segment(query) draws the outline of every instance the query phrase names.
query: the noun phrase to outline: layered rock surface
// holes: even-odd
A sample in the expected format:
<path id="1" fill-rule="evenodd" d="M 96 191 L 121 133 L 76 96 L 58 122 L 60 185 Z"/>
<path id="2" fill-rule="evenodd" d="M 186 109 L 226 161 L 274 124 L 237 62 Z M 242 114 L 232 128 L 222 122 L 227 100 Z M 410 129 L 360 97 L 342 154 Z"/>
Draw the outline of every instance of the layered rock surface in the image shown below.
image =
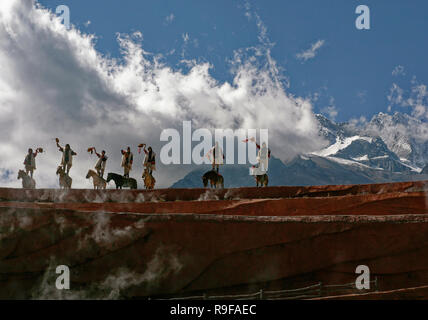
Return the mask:
<path id="1" fill-rule="evenodd" d="M 356 281 L 355 267 L 361 264 L 369 266 L 372 277 L 378 277 L 378 290 L 391 290 L 428 285 L 428 262 L 425 258 L 428 248 L 428 181 L 403 183 L 343 186 L 250 188 L 219 190 L 193 189 L 170 189 L 150 191 L 36 190 L 0 189 L 0 298 L 145 298 L 251 292 L 261 289 L 297 288 L 320 282 L 327 284 L 341 284 Z M 58 290 L 55 286 L 57 265 L 65 265 L 70 268 L 71 290 Z"/>

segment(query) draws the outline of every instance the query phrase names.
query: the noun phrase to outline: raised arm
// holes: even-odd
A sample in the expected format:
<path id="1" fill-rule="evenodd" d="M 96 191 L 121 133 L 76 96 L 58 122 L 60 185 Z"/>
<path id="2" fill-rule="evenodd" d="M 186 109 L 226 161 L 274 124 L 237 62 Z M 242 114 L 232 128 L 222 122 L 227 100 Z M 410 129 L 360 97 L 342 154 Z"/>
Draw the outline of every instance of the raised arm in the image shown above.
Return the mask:
<path id="1" fill-rule="evenodd" d="M 211 148 L 207 153 L 205 156 L 209 159 L 210 155 L 214 154 L 213 153 L 213 149 L 215 148 Z"/>

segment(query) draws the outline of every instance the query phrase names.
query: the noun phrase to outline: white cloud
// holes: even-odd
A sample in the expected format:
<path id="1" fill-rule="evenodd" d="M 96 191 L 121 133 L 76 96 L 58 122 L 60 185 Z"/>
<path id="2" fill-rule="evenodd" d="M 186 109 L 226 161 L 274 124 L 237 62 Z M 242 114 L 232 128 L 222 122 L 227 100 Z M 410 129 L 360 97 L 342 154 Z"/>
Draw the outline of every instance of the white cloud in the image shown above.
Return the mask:
<path id="1" fill-rule="evenodd" d="M 413 78 L 410 93 L 406 94 L 404 90 L 394 83 L 390 89 L 390 92 L 387 98 L 390 104 L 388 108 L 389 112 L 392 108 L 392 106 L 397 105 L 403 107 L 409 107 L 412 115 L 419 119 L 428 119 L 428 94 L 427 85 L 417 82 L 416 78 Z"/>
<path id="2" fill-rule="evenodd" d="M 330 97 L 330 105 L 326 107 L 324 107 L 321 111 L 322 113 L 327 114 L 330 119 L 334 121 L 336 118 L 338 114 L 337 107 L 336 109 L 335 103 L 335 99 L 332 97 Z"/>
<path id="3" fill-rule="evenodd" d="M 89 181 L 85 179 L 86 171 L 95 165 L 96 159 L 85 151 L 92 146 L 106 150 L 109 156 L 107 171 L 120 172 L 120 149 L 130 145 L 134 151 L 134 169 L 131 174 L 141 182 L 143 156 L 136 153 L 136 144 L 145 143 L 152 145 L 157 153 L 162 145 L 159 140 L 161 130 L 168 128 L 181 129 L 182 120 L 192 120 L 194 128 L 269 128 L 269 144 L 275 155 L 284 159 L 302 152 L 309 152 L 320 148 L 324 142 L 318 135 L 316 120 L 312 112 L 312 106 L 308 100 L 290 95 L 282 87 L 275 62 L 268 53 L 266 66 L 258 66 L 253 56 L 246 57 L 237 51 L 233 63 L 234 78 L 232 83 L 221 83 L 211 77 L 209 71 L 212 66 L 207 63 L 194 63 L 189 72 L 176 71 L 162 62 L 161 57 L 144 51 L 139 37 L 119 35 L 118 39 L 124 59 L 111 59 L 103 56 L 94 48 L 94 37 L 73 28 L 67 31 L 56 16 L 47 10 L 35 7 L 33 1 L 23 0 L 8 0 L 0 3 L 0 150 L 1 186 L 19 186 L 15 173 L 21 168 L 27 148 L 43 147 L 46 151 L 37 158 L 36 178 L 39 187 L 55 187 L 58 183 L 54 172 L 62 157 L 55 146 L 54 138 L 59 137 L 62 143 L 69 143 L 78 154 L 74 161 L 71 172 L 74 187 L 90 187 Z M 183 176 L 188 169 L 164 166 L 160 162 L 156 174 L 159 187 L 165 187 Z M 6 170 L 13 171 L 14 175 L 4 174 Z"/>
<path id="4" fill-rule="evenodd" d="M 296 54 L 297 59 L 301 60 L 306 61 L 315 57 L 318 50 L 324 45 L 325 41 L 323 40 L 318 40 L 318 41 L 312 44 L 310 48 L 300 53 Z"/>
<path id="5" fill-rule="evenodd" d="M 175 15 L 172 13 L 168 15 L 165 19 L 165 23 L 168 25 L 172 23 L 175 18 Z"/>
<path id="6" fill-rule="evenodd" d="M 391 109 L 391 106 L 396 105 L 402 105 L 403 101 L 403 96 L 404 90 L 401 88 L 395 83 L 393 83 L 391 89 L 390 87 L 390 92 L 387 97 L 388 100 L 390 104 L 388 108 Z"/>
<path id="7" fill-rule="evenodd" d="M 357 92 L 357 96 L 360 100 L 361 105 L 362 104 L 366 103 L 367 99 L 367 90 L 361 90 L 363 91 L 359 91 Z"/>
<path id="8" fill-rule="evenodd" d="M 188 33 L 183 33 L 185 34 L 182 34 L 183 41 L 186 43 L 190 40 L 190 37 Z"/>
<path id="9" fill-rule="evenodd" d="M 330 119 L 334 121 L 338 114 L 338 112 L 335 106 L 330 106 L 323 108 L 321 111 L 326 114 L 327 114 Z"/>
<path id="10" fill-rule="evenodd" d="M 405 75 L 404 67 L 400 65 L 397 66 L 393 69 L 392 74 L 394 76 Z"/>

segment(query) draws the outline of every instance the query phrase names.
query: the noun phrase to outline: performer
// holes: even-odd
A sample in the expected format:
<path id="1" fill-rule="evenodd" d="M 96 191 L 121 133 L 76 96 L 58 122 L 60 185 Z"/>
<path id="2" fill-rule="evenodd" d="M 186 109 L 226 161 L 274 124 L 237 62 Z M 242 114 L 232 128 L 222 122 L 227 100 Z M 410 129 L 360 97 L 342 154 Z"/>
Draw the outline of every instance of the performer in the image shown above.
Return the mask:
<path id="1" fill-rule="evenodd" d="M 126 152 L 125 150 L 121 150 L 122 155 L 122 161 L 121 165 L 124 169 L 124 177 L 129 178 L 129 174 L 132 169 L 133 159 L 133 154 L 131 151 L 130 147 L 128 145 Z"/>
<path id="2" fill-rule="evenodd" d="M 258 149 L 259 149 L 257 157 L 258 165 L 257 163 L 256 168 L 258 168 L 264 173 L 266 173 L 268 169 L 268 163 L 271 155 L 271 151 L 267 147 L 266 143 L 264 141 L 261 146 L 257 144 L 254 137 L 252 137 L 252 138 L 244 140 L 244 142 L 252 141 L 252 142 L 256 143 L 257 150 Z"/>
<path id="3" fill-rule="evenodd" d="M 148 147 L 148 150 L 146 150 L 146 144 L 142 144 L 141 147 L 145 148 L 143 150 L 145 154 L 145 156 L 143 164 L 148 170 L 150 174 L 151 175 L 152 175 L 152 171 L 156 170 L 155 163 L 155 161 L 156 153 L 153 151 L 151 146 Z"/>
<path id="4" fill-rule="evenodd" d="M 64 148 L 59 145 L 59 140 L 60 139 L 56 138 L 56 142 L 57 146 L 58 147 L 60 152 L 62 152 L 62 156 L 61 165 L 63 168 L 64 172 L 66 172 L 67 176 L 69 176 L 69 172 L 72 166 L 73 155 L 74 156 L 78 154 L 72 150 L 69 144 L 66 144 Z"/>
<path id="5" fill-rule="evenodd" d="M 88 152 L 93 153 L 95 153 L 98 158 L 98 160 L 95 165 L 95 168 L 99 177 L 103 178 L 103 176 L 106 166 L 106 162 L 108 158 L 106 155 L 105 149 L 104 151 L 103 149 L 100 155 L 98 152 L 97 152 L 95 147 L 93 147 L 88 149 Z"/>
<path id="6" fill-rule="evenodd" d="M 28 154 L 26 156 L 23 165 L 24 163 L 26 173 L 28 176 L 29 172 L 32 179 L 33 177 L 33 171 L 36 170 L 36 163 L 35 159 L 39 151 L 39 149 L 36 149 L 36 152 L 33 153 L 33 151 L 30 147 L 28 150 Z"/>
<path id="7" fill-rule="evenodd" d="M 219 172 L 219 166 L 223 164 L 224 155 L 223 154 L 222 150 L 217 141 L 215 142 L 215 146 L 208 152 L 206 156 L 211 160 L 212 164 L 212 168 L 213 172 L 215 169 L 218 175 Z"/>

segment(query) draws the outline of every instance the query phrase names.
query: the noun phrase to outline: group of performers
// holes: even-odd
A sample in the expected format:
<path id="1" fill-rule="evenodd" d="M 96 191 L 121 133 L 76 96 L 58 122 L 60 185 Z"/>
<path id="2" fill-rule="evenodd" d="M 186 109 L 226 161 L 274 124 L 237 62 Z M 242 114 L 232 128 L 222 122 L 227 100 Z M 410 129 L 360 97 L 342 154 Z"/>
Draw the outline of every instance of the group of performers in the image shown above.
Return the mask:
<path id="1" fill-rule="evenodd" d="M 140 144 L 138 147 L 138 152 L 140 153 L 142 148 L 145 154 L 145 157 L 143 165 L 148 171 L 151 176 L 152 172 L 156 169 L 156 163 L 155 159 L 156 155 L 150 146 L 146 150 L 146 144 Z M 129 178 L 129 174 L 132 169 L 133 161 L 133 154 L 129 145 L 126 150 L 121 150 L 122 158 L 121 166 L 123 167 L 124 172 L 123 176 L 126 178 Z M 101 159 L 97 163 L 96 168 L 98 172 L 97 164 L 101 169 L 102 165 L 100 162 L 102 158 L 104 162 L 104 169 L 106 160 L 105 153 L 100 155 L 98 154 L 96 155 Z M 102 172 L 104 172 L 103 170 L 102 168 Z"/>
<path id="2" fill-rule="evenodd" d="M 60 165 L 68 177 L 72 167 L 73 161 L 73 157 L 77 155 L 77 153 L 71 149 L 70 145 L 66 144 L 63 148 L 59 143 L 59 139 L 56 137 L 56 144 L 59 150 L 62 154 L 61 164 Z M 142 148 L 145 154 L 144 166 L 148 171 L 151 176 L 156 167 L 156 155 L 150 146 L 146 150 L 146 144 L 141 144 L 137 147 L 140 154 Z M 24 160 L 25 172 L 33 179 L 33 174 L 36 169 L 36 158 L 38 154 L 43 152 L 43 148 L 37 148 L 35 152 L 30 148 Z M 100 178 L 104 178 L 104 174 L 108 158 L 104 149 L 99 154 L 94 146 L 88 149 L 91 154 L 95 154 L 98 158 L 98 159 L 95 165 L 95 170 Z M 133 161 L 133 154 L 129 145 L 125 150 L 121 150 L 122 158 L 121 167 L 123 167 L 124 172 L 123 176 L 129 179 L 129 174 L 132 169 Z"/>
<path id="3" fill-rule="evenodd" d="M 266 174 L 268 169 L 268 163 L 271 156 L 271 152 L 264 141 L 261 146 L 257 144 L 255 139 L 253 136 L 252 138 L 242 141 L 246 143 L 249 141 L 254 142 L 258 150 L 257 159 L 257 164 L 250 168 L 251 175 L 259 175 Z M 219 166 L 223 164 L 225 157 L 221 148 L 217 142 L 215 142 L 215 146 L 206 154 L 207 158 L 211 160 L 212 166 L 212 170 L 219 174 Z"/>
<path id="4" fill-rule="evenodd" d="M 250 174 L 256 176 L 266 174 L 268 169 L 268 164 L 271 154 L 270 149 L 268 149 L 264 141 L 261 146 L 255 142 L 255 138 L 251 138 L 243 141 L 244 142 L 250 141 L 255 143 L 258 150 L 257 159 L 258 163 L 250 169 Z M 77 155 L 77 153 L 71 149 L 70 145 L 66 144 L 63 148 L 59 143 L 59 139 L 55 138 L 58 149 L 62 154 L 61 166 L 66 175 L 68 176 L 73 162 L 73 157 Z M 225 158 L 222 150 L 217 141 L 214 146 L 206 155 L 212 164 L 212 170 L 219 174 L 219 168 L 223 163 Z M 151 176 L 153 171 L 156 170 L 156 155 L 150 146 L 146 150 L 146 144 L 140 144 L 138 147 L 138 152 L 144 151 L 145 157 L 143 165 Z M 43 148 L 37 148 L 35 152 L 30 148 L 25 158 L 24 163 L 26 174 L 33 178 L 33 174 L 36 167 L 36 158 L 38 154 L 43 152 Z M 98 159 L 95 165 L 95 169 L 99 177 L 103 179 L 108 158 L 104 149 L 99 154 L 94 146 L 88 149 L 91 154 L 95 153 Z M 121 150 L 122 158 L 121 166 L 123 169 L 123 177 L 128 179 L 133 165 L 133 154 L 129 145 L 125 150 Z"/>

